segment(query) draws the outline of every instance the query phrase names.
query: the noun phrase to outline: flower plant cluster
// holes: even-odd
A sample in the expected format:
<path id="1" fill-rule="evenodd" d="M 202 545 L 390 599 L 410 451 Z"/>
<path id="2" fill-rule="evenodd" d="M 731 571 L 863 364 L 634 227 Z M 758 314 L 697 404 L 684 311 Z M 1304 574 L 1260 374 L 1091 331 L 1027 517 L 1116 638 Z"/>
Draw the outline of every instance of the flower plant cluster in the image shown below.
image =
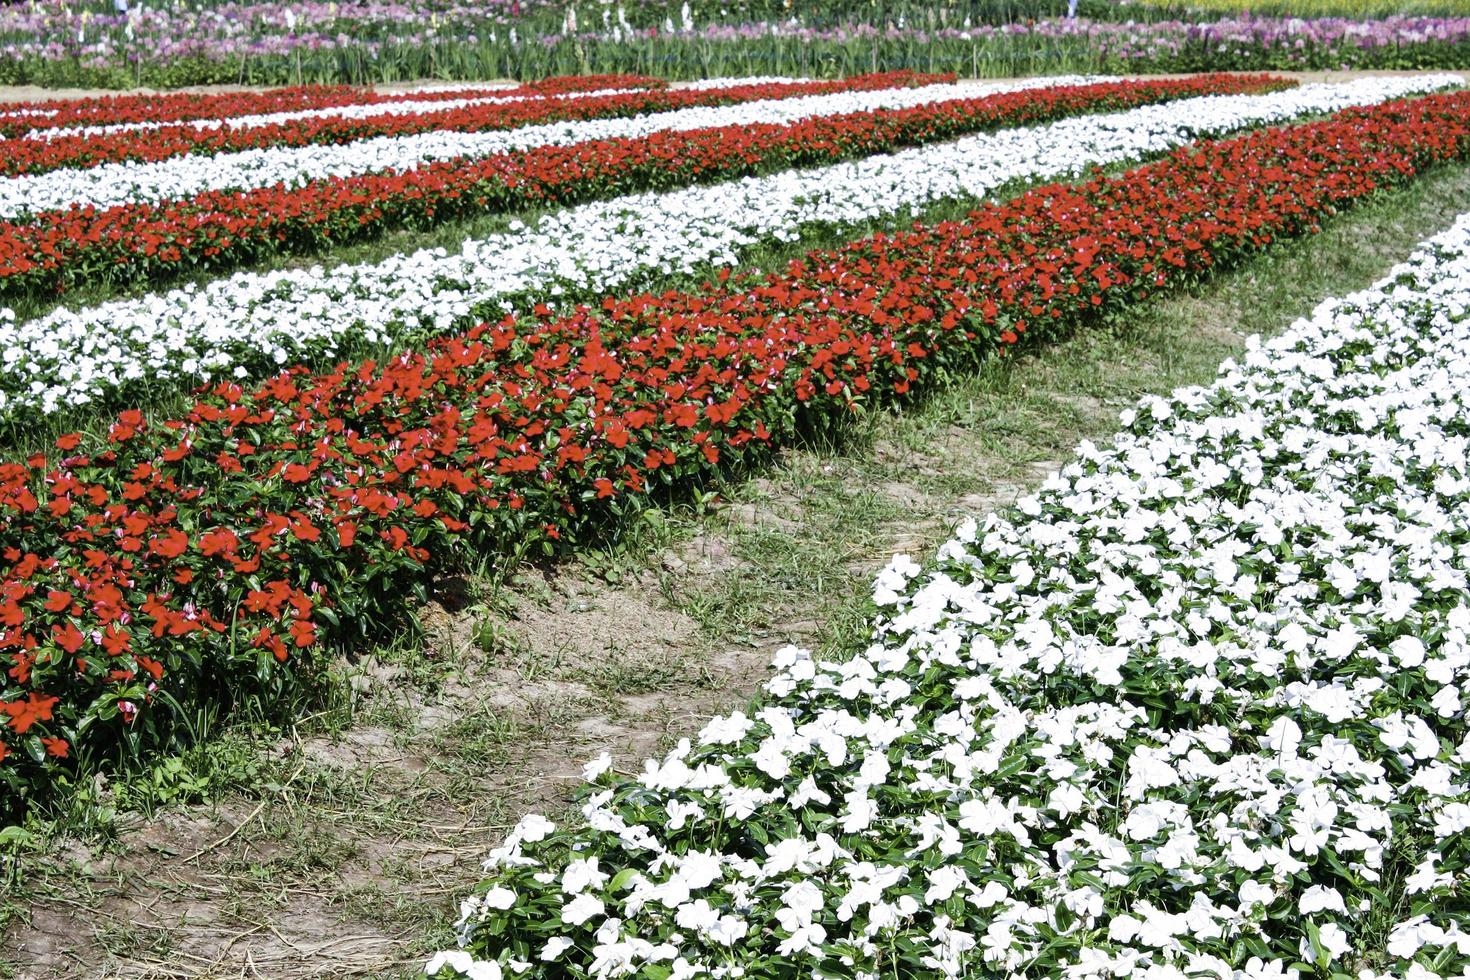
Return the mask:
<path id="1" fill-rule="evenodd" d="M 964 521 L 927 570 L 900 556 L 875 579 L 872 640 L 846 660 L 820 661 L 794 646 L 779 650 L 765 696 L 748 711 L 722 716 L 632 777 L 610 775 L 607 755 L 589 764 L 582 824 L 562 829 L 537 814 L 523 819 L 485 863 L 490 876 L 462 905 L 461 945 L 427 964 L 430 977 L 891 978 L 1002 976 L 1248 980 L 1301 977 L 1413 980 L 1470 975 L 1470 735 L 1466 723 L 1470 654 L 1470 398 L 1470 214 L 1367 292 L 1327 302 L 1282 336 L 1225 365 L 1216 383 L 1140 402 L 1111 446 L 1081 445 L 1076 459 L 1008 514 Z"/>
<path id="2" fill-rule="evenodd" d="M 483 86 L 454 85 L 417 89 L 397 94 L 364 90 L 365 102 L 352 102 L 336 105 L 231 115 L 227 112 L 207 118 L 181 121 L 136 121 L 25 130 L 15 135 L 30 139 L 52 139 L 87 133 L 102 135 L 163 129 L 172 126 L 210 128 L 247 128 L 302 119 L 329 117 L 356 118 L 387 114 L 431 111 L 468 105 L 556 98 L 564 99 L 639 91 L 648 87 L 638 77 L 630 77 L 625 87 L 616 87 L 619 78 L 608 78 L 613 87 L 544 94 L 528 93 L 525 87 L 487 89 Z M 796 79 L 743 78 L 739 79 L 718 78 L 706 80 L 704 87 L 724 87 L 729 85 L 800 81 Z"/>
<path id="3" fill-rule="evenodd" d="M 11 803 L 21 803 L 80 758 L 96 763 L 117 752 L 149 752 L 169 738 L 179 715 L 290 688 L 303 653 L 330 639 L 351 640 L 400 614 L 430 575 L 511 543 L 571 541 L 590 523 L 638 509 L 649 493 L 767 450 L 808 422 L 843 417 L 862 401 L 897 397 L 1046 330 L 1139 299 L 1292 235 L 1311 233 L 1326 215 L 1441 160 L 1470 157 L 1470 94 L 1460 92 L 1350 110 L 1323 121 L 1192 146 L 1119 177 L 1037 188 L 1010 202 L 984 205 L 966 220 L 862 239 L 836 251 L 813 253 L 781 274 L 725 277 L 696 292 L 634 295 L 558 315 L 545 306 L 386 360 L 342 365 L 326 374 L 289 370 L 254 388 L 220 382 L 178 420 L 152 423 L 138 410 L 121 413 L 103 435 L 62 435 L 53 453 L 0 464 L 0 656 L 10 663 L 0 681 L 0 777 Z"/>
<path id="4" fill-rule="evenodd" d="M 209 155 L 255 149 L 337 145 L 366 139 L 440 132 L 492 132 L 554 122 L 618 118 L 702 106 L 718 106 L 819 94 L 878 90 L 939 83 L 953 76 L 928 76 L 897 72 L 834 80 L 745 84 L 739 79 L 718 87 L 667 89 L 600 89 L 587 92 L 534 95 L 476 91 L 470 94 L 431 92 L 429 98 L 346 106 L 244 118 L 243 126 L 228 118 L 157 126 L 134 123 L 121 130 L 98 132 L 99 127 L 85 127 L 74 131 L 46 130 L 44 139 L 25 137 L 0 141 L 0 176 L 35 175 L 63 169 L 84 169 L 110 163 L 155 162 L 186 155 Z M 127 175 L 126 169 L 107 173 Z"/>
<path id="5" fill-rule="evenodd" d="M 205 193 L 175 201 L 44 212 L 24 221 L 0 223 L 0 291 L 59 289 L 82 282 L 165 275 L 187 269 L 220 267 L 280 252 L 310 251 L 388 229 L 423 227 L 459 215 L 570 202 L 832 161 L 1019 123 L 1035 122 L 1088 110 L 1120 108 L 1206 91 L 1261 91 L 1293 84 L 1270 76 L 1213 76 L 1193 79 L 1044 87 L 1045 79 L 1007 86 L 1020 90 L 958 99 L 952 86 L 821 96 L 689 112 L 748 114 L 751 121 L 707 128 L 659 128 L 677 112 L 628 120 L 628 125 L 653 130 L 646 135 L 614 139 L 594 139 L 422 165 L 409 170 L 312 181 L 300 187 Z M 909 106 L 806 116 L 869 100 Z M 207 159 L 186 156 L 157 166 L 184 167 Z M 372 140 L 330 148 L 365 154 Z M 797 117 L 788 122 L 759 122 L 769 112 Z M 58 171 L 41 177 L 102 173 L 103 166 L 87 172 Z M 504 135 L 518 140 L 539 127 L 527 127 Z"/>
<path id="6" fill-rule="evenodd" d="M 1040 128 L 1012 129 L 819 167 L 658 194 L 639 194 L 550 213 L 529 227 L 466 242 L 458 253 L 430 250 L 393 256 L 378 263 L 251 273 L 78 310 L 63 309 L 24 323 L 9 322 L 0 308 L 0 416 L 21 420 L 96 402 L 124 405 L 176 383 L 265 376 L 286 365 L 399 343 L 417 333 L 443 334 L 473 326 L 473 317 L 500 316 L 515 300 L 561 302 L 735 263 L 749 248 L 795 239 L 805 231 L 893 221 L 936 201 L 983 197 L 1010 183 L 1079 175 L 1089 166 L 1137 160 L 1196 139 L 1460 83 L 1458 76 L 1417 76 L 1310 85 L 1265 95 L 1205 96 L 1154 104 L 1116 114 L 1073 117 Z"/>
<path id="7" fill-rule="evenodd" d="M 479 95 L 502 97 L 539 97 L 574 94 L 602 90 L 657 89 L 667 87 L 666 80 L 631 74 L 554 76 L 506 88 L 488 89 L 479 85 L 461 85 L 395 92 L 343 85 L 309 85 L 211 94 L 183 92 L 118 95 L 0 105 L 0 137 L 41 136 L 51 131 L 63 133 L 72 129 L 126 125 L 153 126 L 190 121 L 203 122 L 252 115 L 313 111 L 469 97 Z"/>
<path id="8" fill-rule="evenodd" d="M 740 87 L 748 97 L 731 103 L 712 90 L 690 90 L 680 97 L 696 104 L 645 115 L 636 114 L 637 101 L 662 97 L 660 93 L 633 93 L 625 107 L 631 114 L 619 114 L 618 95 L 604 117 L 557 120 L 557 109 L 547 108 L 553 121 L 495 129 L 495 119 L 506 111 L 504 106 L 481 107 L 482 131 L 458 131 L 435 126 L 423 131 L 329 143 L 271 146 L 142 162 L 127 161 L 0 178 L 0 215 L 13 219 L 49 211 L 177 201 L 208 192 L 295 188 L 312 181 L 410 170 L 430 163 L 461 162 L 541 147 L 644 137 L 664 130 L 689 130 L 742 124 L 791 122 L 816 116 L 903 107 L 1055 84 L 1045 78 L 1005 82 L 907 84 L 911 80 L 932 81 L 932 76 L 855 76 L 854 84 L 797 82 Z M 581 100 L 534 99 L 535 106 L 553 107 Z M 146 141 L 153 134 L 145 131 L 131 133 L 129 138 Z M 807 87 L 834 89 L 824 93 L 802 94 Z M 867 85 L 859 78 L 876 79 Z"/>

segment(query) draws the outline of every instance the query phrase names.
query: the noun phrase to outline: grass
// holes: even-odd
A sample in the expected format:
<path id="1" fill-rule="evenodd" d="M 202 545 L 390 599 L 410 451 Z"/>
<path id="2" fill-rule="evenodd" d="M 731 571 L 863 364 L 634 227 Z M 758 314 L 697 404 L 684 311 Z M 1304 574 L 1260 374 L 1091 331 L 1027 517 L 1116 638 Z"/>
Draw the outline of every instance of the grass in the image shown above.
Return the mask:
<path id="1" fill-rule="evenodd" d="M 870 574 L 897 549 L 925 556 L 964 513 L 1005 505 L 1084 439 L 1106 439 L 1120 410 L 1141 394 L 1209 380 L 1220 360 L 1240 350 L 1246 333 L 1275 333 L 1322 298 L 1366 286 L 1470 200 L 1470 165 L 1438 169 L 1327 223 L 1322 235 L 1285 244 L 1187 293 L 1164 297 L 1109 321 L 992 364 L 905 410 L 877 412 L 849 429 L 791 449 L 755 479 L 733 479 L 632 523 L 583 560 L 544 570 L 528 566 L 452 590 L 467 601 L 423 616 L 420 631 L 333 668 L 325 705 L 289 730 L 234 725 L 191 753 L 78 798 L 75 811 L 0 839 L 0 924 L 9 923 L 0 954 L 11 973 L 32 969 L 35 952 L 19 947 L 32 914 L 65 922 L 62 946 L 42 960 L 64 970 L 66 951 L 107 971 L 141 964 L 206 962 L 216 973 L 236 973 L 247 949 L 265 976 L 292 972 L 323 934 L 370 937 L 356 946 L 317 951 L 339 976 L 410 976 L 418 957 L 449 941 L 455 901 L 475 880 L 477 859 L 523 809 L 564 807 L 566 776 L 603 746 L 620 753 L 620 766 L 698 728 L 705 715 L 743 702 L 771 650 L 792 638 L 833 655 L 863 640 Z M 133 917 L 124 900 L 208 912 L 238 939 L 230 947 L 176 921 Z"/>

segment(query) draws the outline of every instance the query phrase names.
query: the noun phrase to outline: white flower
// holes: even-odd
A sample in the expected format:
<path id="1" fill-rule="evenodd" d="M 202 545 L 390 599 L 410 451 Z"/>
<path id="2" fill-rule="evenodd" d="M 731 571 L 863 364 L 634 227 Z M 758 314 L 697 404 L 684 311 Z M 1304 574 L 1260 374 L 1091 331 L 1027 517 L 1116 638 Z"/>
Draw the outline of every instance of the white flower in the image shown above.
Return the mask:
<path id="1" fill-rule="evenodd" d="M 473 962 L 473 957 L 468 953 L 461 951 L 442 951 L 435 954 L 426 964 L 425 972 L 429 977 L 434 977 L 447 966 L 459 974 L 467 973 L 470 966 Z"/>
<path id="2" fill-rule="evenodd" d="M 425 972 L 429 977 L 434 977 L 447 966 L 457 974 L 464 976 L 471 980 L 502 980 L 503 972 L 499 962 L 475 960 L 470 954 L 460 951 L 444 951 L 436 954 L 426 965 Z"/>
<path id="3" fill-rule="evenodd" d="M 569 895 L 575 895 L 588 889 L 600 887 L 609 877 L 599 870 L 597 856 L 572 861 L 566 867 L 561 878 L 561 885 L 563 892 Z"/>
<path id="4" fill-rule="evenodd" d="M 1275 899 L 1275 891 L 1272 887 L 1254 879 L 1248 879 L 1239 886 L 1238 895 L 1241 906 L 1247 908 L 1256 904 L 1269 904 Z"/>
<path id="5" fill-rule="evenodd" d="M 520 840 L 531 843 L 537 842 L 544 839 L 555 830 L 555 824 L 541 815 L 532 813 L 526 816 L 518 824 L 514 835 Z"/>
<path id="6" fill-rule="evenodd" d="M 516 894 L 509 889 L 500 886 L 496 886 L 487 891 L 481 899 L 481 903 L 487 907 L 500 910 L 506 910 L 512 908 L 516 901 Z"/>
<path id="7" fill-rule="evenodd" d="M 1315 885 L 1308 888 L 1302 895 L 1298 903 L 1298 911 L 1305 916 L 1321 911 L 1335 911 L 1345 915 L 1347 911 L 1341 895 L 1335 890 Z"/>
<path id="8" fill-rule="evenodd" d="M 613 760 L 608 752 L 602 751 L 598 757 L 585 765 L 582 770 L 582 776 L 585 782 L 595 782 L 611 768 Z"/>
<path id="9" fill-rule="evenodd" d="M 543 961 L 553 961 L 559 959 L 562 954 L 576 945 L 570 940 L 559 936 L 548 939 L 541 951 L 539 957 Z"/>
<path id="10" fill-rule="evenodd" d="M 604 903 L 592 894 L 582 893 L 563 905 L 560 916 L 564 923 L 572 926 L 581 925 L 594 916 L 604 914 Z"/>
<path id="11" fill-rule="evenodd" d="M 1318 946 L 1326 956 L 1329 962 L 1337 960 L 1351 948 L 1351 943 L 1345 931 L 1337 923 L 1329 922 L 1319 927 L 1318 934 Z"/>
<path id="12" fill-rule="evenodd" d="M 1390 646 L 1390 650 L 1398 664 L 1404 668 L 1414 668 L 1420 666 L 1425 660 L 1425 647 L 1421 640 L 1416 637 L 1407 635 L 1396 638 Z"/>
<path id="13" fill-rule="evenodd" d="M 729 947 L 746 935 L 749 929 L 748 923 L 734 915 L 724 915 L 710 928 L 704 931 L 704 935 L 713 942 L 723 946 Z"/>
<path id="14" fill-rule="evenodd" d="M 703 933 L 715 927 L 719 920 L 721 914 L 704 899 L 699 899 L 680 906 L 677 910 L 675 916 L 676 923 L 682 928 Z"/>

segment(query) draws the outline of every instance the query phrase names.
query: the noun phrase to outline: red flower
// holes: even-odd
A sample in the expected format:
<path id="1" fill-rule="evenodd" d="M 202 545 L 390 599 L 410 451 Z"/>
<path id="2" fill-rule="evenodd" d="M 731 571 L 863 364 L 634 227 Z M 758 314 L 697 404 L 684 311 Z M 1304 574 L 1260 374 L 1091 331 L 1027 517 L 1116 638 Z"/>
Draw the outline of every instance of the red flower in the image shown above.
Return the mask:
<path id="1" fill-rule="evenodd" d="M 290 629 L 295 646 L 299 648 L 310 646 L 316 640 L 316 626 L 308 620 L 296 620 L 291 624 Z"/>
<path id="2" fill-rule="evenodd" d="M 24 700 L 7 703 L 0 701 L 0 711 L 10 716 L 9 725 L 18 734 L 25 734 L 33 724 L 39 721 L 51 721 L 53 708 L 59 701 L 58 697 L 42 695 L 34 691 L 29 693 Z"/>
<path id="3" fill-rule="evenodd" d="M 199 547 L 202 554 L 208 557 L 228 556 L 234 554 L 238 547 L 239 540 L 235 532 L 227 528 L 221 528 L 214 531 L 208 532 L 200 536 Z"/>
<path id="4" fill-rule="evenodd" d="M 71 623 L 52 627 L 53 638 L 62 649 L 71 654 L 75 654 L 81 647 L 84 641 L 83 634 Z"/>
<path id="5" fill-rule="evenodd" d="M 188 536 L 178 529 L 171 529 L 163 534 L 150 540 L 149 549 L 157 556 L 167 559 L 175 558 L 181 555 L 187 550 L 189 543 Z"/>
<path id="6" fill-rule="evenodd" d="M 102 637 L 102 644 L 104 649 L 109 655 L 117 656 L 127 652 L 130 648 L 130 634 L 125 630 L 113 624 L 105 630 Z"/>

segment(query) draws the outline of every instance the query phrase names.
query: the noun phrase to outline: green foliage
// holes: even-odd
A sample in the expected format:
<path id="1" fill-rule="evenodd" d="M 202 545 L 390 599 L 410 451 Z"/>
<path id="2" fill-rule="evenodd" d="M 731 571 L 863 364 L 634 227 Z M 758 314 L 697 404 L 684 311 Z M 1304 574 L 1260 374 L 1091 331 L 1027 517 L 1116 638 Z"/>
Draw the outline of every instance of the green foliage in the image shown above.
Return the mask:
<path id="1" fill-rule="evenodd" d="M 217 797 L 228 790 L 254 784 L 262 775 L 265 764 L 260 753 L 260 740 L 273 732 L 268 726 L 258 726 L 254 738 L 245 738 L 240 733 L 250 730 L 241 726 L 228 736 L 197 741 L 176 754 L 156 758 L 144 768 L 120 778 L 110 787 L 113 806 L 119 811 L 150 813 L 167 806 L 200 803 Z"/>
<path id="2" fill-rule="evenodd" d="M 1340 17 L 1360 19 L 1380 18 L 1401 15 L 1447 16 L 1466 15 L 1467 9 L 1463 0 L 1132 0 L 1118 9 L 1174 17 L 1195 17 L 1199 16 L 1224 17 L 1245 14 L 1264 16 L 1314 17 Z"/>
<path id="3" fill-rule="evenodd" d="M 518 41 L 512 42 L 506 26 L 469 36 L 447 31 L 429 39 L 379 30 L 361 38 L 376 45 L 301 49 L 287 54 L 255 54 L 158 60 L 142 49 L 100 66 L 89 59 L 0 58 L 0 84 L 74 85 L 111 88 L 222 84 L 376 83 L 420 79 L 531 79 L 563 74 L 637 72 L 673 79 L 772 74 L 826 77 L 905 69 L 986 77 L 1072 72 L 1133 73 L 1232 70 L 1414 69 L 1461 68 L 1470 63 L 1470 43 L 1440 39 L 1364 44 L 1312 40 L 1302 49 L 1291 43 L 1223 45 L 1183 34 L 1160 44 L 1141 36 L 1110 36 L 1108 29 L 1120 21 L 1209 20 L 1246 12 L 1284 16 L 1378 17 L 1393 13 L 1465 14 L 1463 0 L 1130 0 L 1080 0 L 1078 12 L 1092 27 L 1077 35 L 1054 26 L 1032 32 L 985 34 L 987 28 L 1059 17 L 1068 9 L 1065 0 L 974 0 L 936 4 L 850 0 L 829 4 L 794 3 L 789 0 L 729 0 L 716 10 L 694 3 L 695 35 L 667 35 L 662 27 L 681 24 L 682 2 L 629 4 L 628 21 L 641 32 L 634 40 L 614 39 L 601 32 L 603 4 L 574 4 L 581 33 L 563 37 L 564 4 L 546 6 L 517 20 Z M 811 30 L 772 36 L 760 25 L 794 18 Z M 712 23 L 732 25 L 730 32 L 705 32 Z M 366 28 L 342 21 L 354 38 Z"/>

